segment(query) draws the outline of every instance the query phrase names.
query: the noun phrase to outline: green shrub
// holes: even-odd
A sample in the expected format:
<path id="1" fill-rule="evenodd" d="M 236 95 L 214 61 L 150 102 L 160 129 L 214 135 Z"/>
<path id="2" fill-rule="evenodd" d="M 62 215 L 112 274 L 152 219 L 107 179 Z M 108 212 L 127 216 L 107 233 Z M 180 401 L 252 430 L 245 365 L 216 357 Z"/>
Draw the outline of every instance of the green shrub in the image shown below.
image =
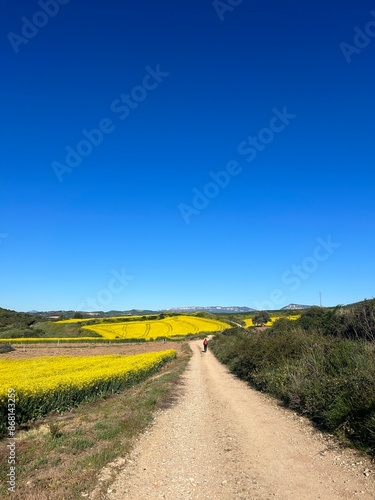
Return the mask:
<path id="1" fill-rule="evenodd" d="M 375 352 L 375 345 L 367 342 L 336 337 L 317 332 L 311 328 L 308 332 L 296 325 L 292 328 L 284 322 L 277 322 L 273 328 L 260 333 L 246 333 L 234 332 L 230 335 L 218 334 L 211 343 L 211 348 L 218 359 L 227 364 L 232 372 L 258 389 L 270 393 L 298 412 L 307 416 L 320 427 L 348 439 L 357 446 L 375 454 L 375 369 L 373 361 Z"/>
<path id="2" fill-rule="evenodd" d="M 375 299 L 370 300 L 366 300 L 362 302 L 355 304 L 351 309 L 349 318 L 350 318 L 348 333 L 351 337 L 356 338 L 361 338 L 370 341 L 375 341 Z"/>
<path id="3" fill-rule="evenodd" d="M 12 346 L 11 344 L 7 343 L 0 343 L 0 353 L 6 353 L 11 352 L 15 350 Z"/>
<path id="4" fill-rule="evenodd" d="M 43 337 L 45 333 L 41 330 L 36 328 L 23 328 L 9 327 L 2 330 L 0 334 L 0 338 L 8 339 L 17 338 L 34 338 Z"/>
<path id="5" fill-rule="evenodd" d="M 375 299 L 360 302 L 348 307 L 337 306 L 337 307 L 328 309 L 320 307 L 312 307 L 303 312 L 298 320 L 296 320 L 296 324 L 304 330 L 308 332 L 313 331 L 321 334 L 344 338 L 359 339 L 363 339 L 371 342 L 375 341 Z"/>

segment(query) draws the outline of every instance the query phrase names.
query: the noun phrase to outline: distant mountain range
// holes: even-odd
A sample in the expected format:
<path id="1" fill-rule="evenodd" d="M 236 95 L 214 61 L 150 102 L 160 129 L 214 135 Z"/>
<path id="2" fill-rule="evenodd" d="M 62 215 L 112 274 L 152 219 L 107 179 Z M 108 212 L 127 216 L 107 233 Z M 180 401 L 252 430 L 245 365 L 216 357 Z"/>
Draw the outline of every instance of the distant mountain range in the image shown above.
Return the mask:
<path id="1" fill-rule="evenodd" d="M 204 307 L 200 306 L 188 306 L 186 307 L 179 307 L 164 309 L 163 312 L 188 312 L 190 313 L 203 311 L 201 312 L 220 313 L 231 313 L 248 312 L 252 312 L 256 310 L 245 306 L 208 306 Z"/>
<path id="2" fill-rule="evenodd" d="M 91 312 L 85 311 L 79 311 L 83 316 L 100 317 L 104 317 L 128 315 L 145 315 L 165 313 L 193 313 L 200 312 L 229 314 L 244 313 L 251 313 L 257 311 L 256 309 L 245 306 L 184 306 L 180 307 L 176 307 L 159 310 L 144 310 L 140 309 L 124 310 L 98 311 Z M 56 318 L 61 316 L 66 317 L 73 317 L 77 311 L 71 310 L 42 311 L 44 312 L 32 310 L 34 311 L 29 311 L 29 314 L 42 316 L 46 318 Z M 312 306 L 292 303 L 279 310 L 300 310 L 308 308 Z"/>
<path id="3" fill-rule="evenodd" d="M 171 312 L 192 313 L 202 311 L 202 312 L 217 313 L 248 313 L 257 311 L 256 309 L 245 306 L 208 306 L 204 307 L 198 306 L 189 306 L 185 307 L 179 307 L 164 309 L 163 312 Z M 306 309 L 312 306 L 304 305 L 296 304 L 292 303 L 279 310 L 299 310 Z"/>
<path id="4" fill-rule="evenodd" d="M 47 318 L 62 316 L 69 318 L 75 316 L 77 312 L 78 312 L 87 317 L 101 317 L 126 316 L 126 315 L 133 316 L 137 315 L 138 316 L 153 314 L 157 314 L 162 311 L 131 309 L 133 310 L 121 310 L 99 311 L 91 311 L 61 310 L 39 311 L 33 310 L 28 312 L 28 314 L 37 315 Z"/>
<path id="5" fill-rule="evenodd" d="M 291 304 L 288 305 L 282 308 L 281 310 L 296 310 L 307 309 L 313 306 L 307 305 L 303 305 L 291 303 Z"/>

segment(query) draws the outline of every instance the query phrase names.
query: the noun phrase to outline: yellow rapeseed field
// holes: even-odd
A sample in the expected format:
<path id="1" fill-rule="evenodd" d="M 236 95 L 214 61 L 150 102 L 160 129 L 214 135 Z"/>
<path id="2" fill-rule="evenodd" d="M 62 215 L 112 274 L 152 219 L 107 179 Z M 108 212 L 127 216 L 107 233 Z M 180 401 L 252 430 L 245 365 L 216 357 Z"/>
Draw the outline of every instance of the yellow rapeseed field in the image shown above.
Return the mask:
<path id="1" fill-rule="evenodd" d="M 166 362 L 177 356 L 175 349 L 129 356 L 121 355 L 81 356 L 76 357 L 66 356 L 57 356 L 34 358 L 18 360 L 0 359 L 0 431 L 5 431 L 1 425 L 5 426 L 8 397 L 8 393 L 10 389 L 16 393 L 16 422 L 20 423 L 41 417 L 51 411 L 61 411 L 72 408 L 81 402 L 91 400 L 101 396 L 121 391 L 125 387 L 137 383 L 156 371 Z"/>
<path id="2" fill-rule="evenodd" d="M 150 320 L 110 323 L 102 323 L 83 326 L 82 329 L 89 330 L 97 333 L 107 339 L 113 339 L 117 338 L 124 339 L 143 339 L 150 340 L 158 338 L 164 338 L 187 335 L 188 334 L 196 334 L 202 332 L 216 332 L 230 327 L 229 324 L 216 320 L 185 315 L 179 315 L 156 320 Z"/>
<path id="3" fill-rule="evenodd" d="M 295 320 L 299 318 L 300 316 L 300 314 L 296 314 L 298 315 L 282 316 L 271 316 L 271 320 L 264 325 L 267 326 L 272 326 L 273 323 L 279 319 L 284 318 L 291 320 Z M 244 319 L 246 328 L 247 327 L 254 326 L 253 321 L 252 323 L 252 318 L 247 318 L 245 319 Z"/>
<path id="4" fill-rule="evenodd" d="M 56 338 L 52 337 L 46 338 L 48 337 L 19 337 L 21 338 L 0 339 L 0 343 L 22 344 L 35 343 L 49 343 L 70 342 L 68 343 L 77 342 L 91 342 L 101 340 L 100 338 L 94 337 L 58 337 Z"/>

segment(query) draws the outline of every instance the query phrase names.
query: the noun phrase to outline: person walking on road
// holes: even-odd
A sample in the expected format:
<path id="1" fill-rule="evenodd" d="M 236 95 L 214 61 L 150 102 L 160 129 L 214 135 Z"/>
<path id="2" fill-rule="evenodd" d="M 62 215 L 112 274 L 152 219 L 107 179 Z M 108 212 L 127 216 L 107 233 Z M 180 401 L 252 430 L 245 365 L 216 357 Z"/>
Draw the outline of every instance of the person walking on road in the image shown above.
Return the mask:
<path id="1" fill-rule="evenodd" d="M 208 340 L 206 337 L 203 342 L 203 352 L 207 352 Z"/>

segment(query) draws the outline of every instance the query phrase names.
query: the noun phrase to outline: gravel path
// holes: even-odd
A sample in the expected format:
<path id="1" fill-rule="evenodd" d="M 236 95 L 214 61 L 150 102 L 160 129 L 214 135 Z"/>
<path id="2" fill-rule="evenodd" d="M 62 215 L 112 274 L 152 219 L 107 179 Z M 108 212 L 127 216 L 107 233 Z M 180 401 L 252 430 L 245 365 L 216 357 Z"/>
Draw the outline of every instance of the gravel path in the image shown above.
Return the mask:
<path id="1" fill-rule="evenodd" d="M 202 341 L 194 341 L 189 344 L 194 352 L 183 380 L 183 393 L 172 407 L 158 413 L 150 430 L 141 436 L 116 479 L 109 488 L 105 499 L 150 499 L 183 500 L 192 499 L 229 500 L 233 499 L 334 500 L 354 499 L 375 500 L 375 485 L 371 463 L 350 450 L 341 450 L 333 441 L 314 430 L 307 421 L 280 407 L 272 399 L 252 389 L 229 373 L 210 352 L 202 353 Z"/>

